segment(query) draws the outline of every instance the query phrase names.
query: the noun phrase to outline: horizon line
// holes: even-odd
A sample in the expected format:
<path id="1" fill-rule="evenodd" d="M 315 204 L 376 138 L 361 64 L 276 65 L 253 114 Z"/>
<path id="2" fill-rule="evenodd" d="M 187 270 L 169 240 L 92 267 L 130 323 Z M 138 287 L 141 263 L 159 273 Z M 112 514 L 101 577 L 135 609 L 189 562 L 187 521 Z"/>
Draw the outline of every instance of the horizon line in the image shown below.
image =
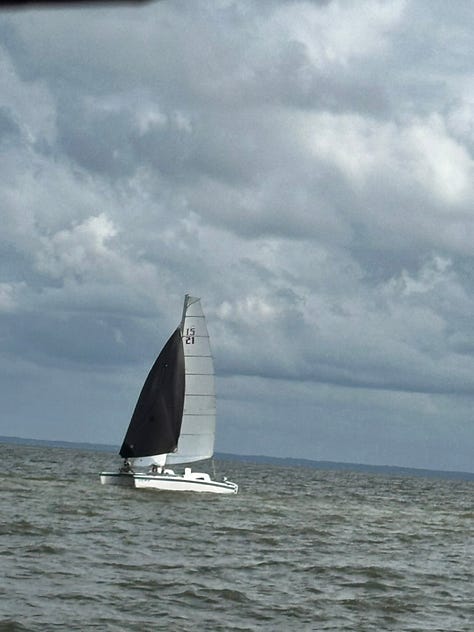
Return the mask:
<path id="1" fill-rule="evenodd" d="M 474 480 L 474 472 L 463 470 L 447 470 L 422 467 L 381 464 L 374 464 L 314 459 L 303 457 L 286 457 L 258 454 L 238 454 L 223 452 L 215 452 L 215 457 L 227 460 L 233 460 L 251 462 L 283 463 L 290 465 L 314 467 L 320 469 L 368 471 L 377 471 L 381 473 L 407 473 L 431 475 L 444 475 L 444 478 L 466 478 L 466 480 Z M 28 437 L 8 436 L 0 435 L 0 443 L 5 443 L 21 445 L 44 445 L 62 448 L 74 447 L 97 452 L 98 451 L 110 452 L 119 450 L 119 445 L 64 440 L 42 439 Z"/>

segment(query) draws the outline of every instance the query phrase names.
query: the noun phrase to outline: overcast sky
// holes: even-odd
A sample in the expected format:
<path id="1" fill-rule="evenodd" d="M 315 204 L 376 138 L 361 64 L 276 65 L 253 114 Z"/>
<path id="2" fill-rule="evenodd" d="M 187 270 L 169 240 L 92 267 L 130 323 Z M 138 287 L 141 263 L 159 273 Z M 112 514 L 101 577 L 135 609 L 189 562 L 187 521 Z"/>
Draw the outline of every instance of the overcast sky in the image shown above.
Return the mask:
<path id="1" fill-rule="evenodd" d="M 218 451 L 474 471 L 474 160 L 474 4 L 469 0 L 306 1 L 282 0 L 166 0 L 140 7 L 2 11 L 0 23 L 0 435 L 120 444 L 146 373 L 180 317 L 184 292 L 200 296 L 208 319 L 218 377 Z"/>

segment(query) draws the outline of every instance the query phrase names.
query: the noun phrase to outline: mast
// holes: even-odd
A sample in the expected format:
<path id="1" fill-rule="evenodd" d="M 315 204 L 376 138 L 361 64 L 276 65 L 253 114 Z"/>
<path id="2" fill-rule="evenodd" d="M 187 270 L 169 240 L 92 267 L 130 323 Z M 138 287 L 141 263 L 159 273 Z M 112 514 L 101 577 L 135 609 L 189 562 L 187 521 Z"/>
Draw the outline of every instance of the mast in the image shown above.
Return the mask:
<path id="1" fill-rule="evenodd" d="M 186 294 L 184 298 L 184 302 L 183 307 L 181 320 L 180 324 L 180 328 L 183 333 L 184 330 L 184 326 L 186 315 L 187 308 L 189 299 L 190 299 L 190 295 Z"/>

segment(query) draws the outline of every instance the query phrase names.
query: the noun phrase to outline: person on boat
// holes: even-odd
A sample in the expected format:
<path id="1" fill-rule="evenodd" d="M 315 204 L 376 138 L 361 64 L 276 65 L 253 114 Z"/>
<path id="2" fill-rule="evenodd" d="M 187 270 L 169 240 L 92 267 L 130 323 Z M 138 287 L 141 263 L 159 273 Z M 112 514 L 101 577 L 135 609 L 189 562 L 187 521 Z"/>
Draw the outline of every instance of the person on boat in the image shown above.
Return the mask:
<path id="1" fill-rule="evenodd" d="M 127 460 L 129 459 L 125 459 L 122 468 L 119 470 L 123 473 L 133 473 L 133 470 L 129 461 Z"/>
<path id="2" fill-rule="evenodd" d="M 155 474 L 162 474 L 163 472 L 163 467 L 156 464 L 152 464 L 150 467 L 150 473 Z"/>

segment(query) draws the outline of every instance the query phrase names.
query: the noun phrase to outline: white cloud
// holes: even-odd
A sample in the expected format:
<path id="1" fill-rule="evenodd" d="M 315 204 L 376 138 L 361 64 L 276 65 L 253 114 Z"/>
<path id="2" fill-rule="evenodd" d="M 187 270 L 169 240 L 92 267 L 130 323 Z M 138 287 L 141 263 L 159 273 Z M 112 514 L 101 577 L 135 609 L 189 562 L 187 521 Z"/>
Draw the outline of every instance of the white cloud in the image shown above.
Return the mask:
<path id="1" fill-rule="evenodd" d="M 81 277 L 85 274 L 100 274 L 103 266 L 117 265 L 118 261 L 114 253 L 109 247 L 108 242 L 117 235 L 117 230 L 111 220 L 104 214 L 99 215 L 90 217 L 69 229 L 63 229 L 49 237 L 42 237 L 43 249 L 38 253 L 37 266 L 39 270 L 57 278 L 65 278 L 71 276 Z"/>
<path id="2" fill-rule="evenodd" d="M 335 164 L 356 187 L 372 187 L 376 179 L 381 177 L 396 181 L 399 187 L 419 187 L 436 202 L 449 207 L 464 203 L 473 197 L 474 165 L 468 151 L 458 142 L 449 136 L 443 122 L 439 116 L 430 116 L 426 121 L 409 121 L 405 123 L 381 122 L 355 115 L 338 115 L 325 112 L 312 114 L 302 113 L 297 119 L 296 131 L 302 142 L 316 158 Z"/>
<path id="3" fill-rule="evenodd" d="M 389 45 L 389 33 L 399 25 L 406 4 L 405 0 L 393 0 L 389 2 L 382 2 L 378 0 L 366 0 L 356 3 L 340 0 L 319 5 L 308 1 L 289 3 L 282 3 L 266 28 L 275 38 L 275 32 L 282 39 L 296 41 L 302 43 L 308 51 L 312 63 L 319 67 L 336 64 L 347 65 L 355 59 L 382 54 Z"/>
<path id="4" fill-rule="evenodd" d="M 446 278 L 446 274 L 452 266 L 452 261 L 436 256 L 433 260 L 428 262 L 418 273 L 415 279 L 404 269 L 399 280 L 395 281 L 395 285 L 400 287 L 402 294 L 408 296 L 412 294 L 421 294 L 429 292 L 435 289 L 437 285 L 443 283 Z"/>
<path id="5" fill-rule="evenodd" d="M 428 190 L 432 190 L 435 198 L 449 206 L 465 203 L 473 198 L 474 168 L 474 163 L 466 148 L 448 135 L 443 120 L 438 116 L 432 116 L 427 122 L 411 126 L 407 131 L 406 144 L 413 155 L 414 160 L 408 156 L 407 167 L 412 168 L 414 177 Z M 402 142 L 406 141 L 402 134 Z"/>

